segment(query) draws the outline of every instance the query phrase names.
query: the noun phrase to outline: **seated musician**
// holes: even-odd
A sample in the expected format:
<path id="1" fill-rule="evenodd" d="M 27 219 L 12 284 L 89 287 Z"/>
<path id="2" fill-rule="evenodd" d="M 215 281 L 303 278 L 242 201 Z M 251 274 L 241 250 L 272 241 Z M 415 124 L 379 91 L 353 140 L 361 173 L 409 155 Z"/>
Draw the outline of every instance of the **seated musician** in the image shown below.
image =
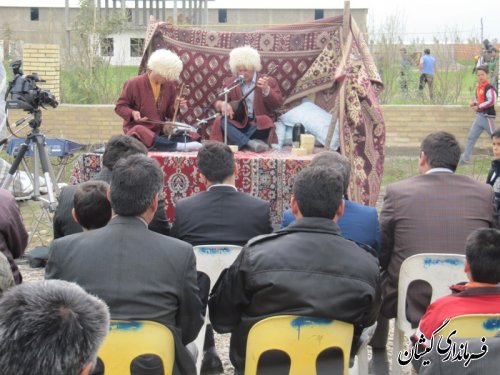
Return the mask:
<path id="1" fill-rule="evenodd" d="M 255 152 L 261 152 L 269 150 L 269 144 L 278 142 L 274 127 L 275 116 L 274 111 L 282 106 L 283 100 L 277 81 L 272 77 L 257 73 L 262 69 L 259 52 L 250 46 L 234 48 L 229 55 L 229 64 L 233 76 L 224 79 L 224 87 L 228 88 L 237 83 L 238 77 L 242 77 L 243 82 L 229 93 L 226 108 L 228 118 L 227 131 L 228 143 L 237 145 L 239 149 L 246 148 Z M 224 100 L 217 100 L 214 105 L 215 109 L 223 114 L 215 120 L 210 135 L 210 139 L 222 141 L 224 137 Z M 232 101 L 235 108 L 230 105 Z M 239 102 L 239 108 L 235 105 Z M 245 99 L 241 100 L 247 94 Z"/>
<path id="2" fill-rule="evenodd" d="M 171 131 L 171 125 L 166 125 L 162 123 L 174 117 L 176 102 L 178 107 L 187 109 L 187 101 L 182 97 L 176 98 L 176 82 L 183 68 L 183 63 L 175 53 L 164 49 L 159 49 L 152 53 L 147 64 L 147 73 L 132 78 L 125 83 L 121 94 L 115 106 L 115 112 L 124 119 L 123 128 L 125 134 L 137 138 L 149 148 L 165 151 L 197 150 L 202 145 L 197 142 L 187 142 L 183 139 L 169 138 L 163 135 Z"/>

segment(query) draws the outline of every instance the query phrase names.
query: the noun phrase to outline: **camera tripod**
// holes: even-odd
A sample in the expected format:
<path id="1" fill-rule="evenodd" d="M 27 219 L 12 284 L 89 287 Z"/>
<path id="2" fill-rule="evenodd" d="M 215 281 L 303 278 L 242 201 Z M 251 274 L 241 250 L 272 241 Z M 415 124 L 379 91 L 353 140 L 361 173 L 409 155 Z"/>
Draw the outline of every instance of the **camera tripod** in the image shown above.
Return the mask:
<path id="1" fill-rule="evenodd" d="M 57 204 L 55 195 L 59 193 L 59 188 L 57 184 L 51 164 L 50 164 L 47 151 L 45 147 L 45 136 L 40 132 L 39 128 L 41 124 L 41 109 L 35 109 L 29 112 L 33 114 L 33 119 L 29 121 L 29 125 L 33 130 L 27 135 L 25 142 L 21 145 L 17 155 L 14 160 L 6 178 L 1 187 L 7 189 L 13 181 L 15 175 L 18 170 L 19 166 L 22 162 L 33 185 L 33 193 L 27 198 L 29 199 L 42 202 L 42 208 L 38 217 L 34 219 L 28 242 L 31 240 L 39 225 L 44 215 L 52 222 L 51 214 L 56 210 Z M 33 145 L 33 177 L 29 172 L 27 165 L 24 161 L 24 157 L 30 146 Z M 39 164 L 41 164 L 43 175 L 47 190 L 48 199 L 41 196 L 40 189 L 40 181 Z"/>

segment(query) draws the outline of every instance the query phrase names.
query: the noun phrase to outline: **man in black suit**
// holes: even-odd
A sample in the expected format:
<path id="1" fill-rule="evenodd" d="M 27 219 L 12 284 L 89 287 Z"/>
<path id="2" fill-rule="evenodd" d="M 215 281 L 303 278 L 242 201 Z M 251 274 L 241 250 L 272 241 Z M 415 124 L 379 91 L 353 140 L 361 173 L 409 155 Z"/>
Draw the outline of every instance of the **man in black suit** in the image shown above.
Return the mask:
<path id="1" fill-rule="evenodd" d="M 119 159 L 127 157 L 134 154 L 147 154 L 147 149 L 142 143 L 135 138 L 123 135 L 118 135 L 110 138 L 106 146 L 102 161 L 103 167 L 99 174 L 92 179 L 95 180 L 110 183 L 114 166 Z M 54 215 L 53 225 L 54 239 L 66 236 L 72 234 L 82 232 L 82 226 L 73 220 L 71 212 L 74 206 L 73 202 L 77 186 L 67 186 L 61 190 L 58 200 L 58 206 Z M 170 229 L 165 212 L 165 203 L 163 199 L 159 200 L 158 208 L 152 221 L 149 225 L 149 229 L 164 235 L 169 235 Z"/>
<path id="2" fill-rule="evenodd" d="M 176 214 L 171 235 L 194 245 L 209 244 L 228 244 L 243 245 L 250 239 L 258 235 L 272 233 L 272 227 L 270 219 L 270 207 L 269 203 L 260 199 L 238 191 L 235 187 L 235 170 L 234 155 L 228 146 L 220 142 L 208 142 L 198 151 L 197 163 L 202 181 L 208 187 L 207 191 L 201 192 L 192 197 L 179 200 L 176 204 L 175 210 Z"/>
<path id="3" fill-rule="evenodd" d="M 112 319 L 130 320 L 135 319 L 156 321 L 170 328 L 174 336 L 176 354 L 173 374 L 192 374 L 196 372 L 194 359 L 184 347 L 195 339 L 203 322 L 201 301 L 197 278 L 194 252 L 188 243 L 150 231 L 147 226 L 151 221 L 158 206 L 159 196 L 163 186 L 163 172 L 156 161 L 143 155 L 133 155 L 125 159 L 120 159 L 114 167 L 109 194 L 112 208 L 116 215 L 105 227 L 64 237 L 54 241 L 51 246 L 45 275 L 46 279 L 59 279 L 75 282 L 89 292 L 103 299 L 109 307 Z"/>
<path id="4" fill-rule="evenodd" d="M 270 218 L 270 206 L 267 202 L 236 190 L 235 185 L 235 170 L 234 155 L 228 146 L 220 142 L 208 142 L 198 151 L 197 162 L 201 180 L 207 187 L 207 191 L 199 193 L 195 196 L 179 200 L 176 205 L 176 216 L 172 228 L 172 236 L 179 238 L 194 245 L 211 244 L 233 244 L 242 246 L 250 239 L 259 235 L 271 233 L 272 229 Z M 215 350 L 213 330 L 209 324 L 206 330 L 204 349 L 204 354 L 201 369 L 203 374 L 222 373 L 222 364 Z"/>

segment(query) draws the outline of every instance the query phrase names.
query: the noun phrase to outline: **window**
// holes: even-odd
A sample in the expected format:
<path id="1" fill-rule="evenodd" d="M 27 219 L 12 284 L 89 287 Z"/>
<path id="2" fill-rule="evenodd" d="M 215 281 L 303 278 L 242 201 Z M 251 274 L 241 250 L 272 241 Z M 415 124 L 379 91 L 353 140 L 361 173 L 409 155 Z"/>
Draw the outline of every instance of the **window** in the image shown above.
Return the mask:
<path id="1" fill-rule="evenodd" d="M 324 18 L 324 10 L 322 9 L 315 9 L 315 13 L 314 17 L 315 20 Z"/>
<path id="2" fill-rule="evenodd" d="M 31 7 L 30 10 L 30 17 L 31 21 L 38 21 L 39 19 L 39 8 L 37 7 Z"/>
<path id="3" fill-rule="evenodd" d="M 126 10 L 126 17 L 128 22 L 132 22 L 132 9 L 128 8 Z"/>
<path id="4" fill-rule="evenodd" d="M 219 9 L 218 12 L 218 22 L 221 23 L 227 23 L 227 9 Z"/>
<path id="5" fill-rule="evenodd" d="M 144 43 L 145 39 L 143 38 L 130 38 L 130 56 L 133 57 L 141 57 L 143 53 Z"/>
<path id="6" fill-rule="evenodd" d="M 107 57 L 113 56 L 114 51 L 114 47 L 113 38 L 103 38 L 101 42 L 101 55 L 104 56 L 109 56 Z"/>

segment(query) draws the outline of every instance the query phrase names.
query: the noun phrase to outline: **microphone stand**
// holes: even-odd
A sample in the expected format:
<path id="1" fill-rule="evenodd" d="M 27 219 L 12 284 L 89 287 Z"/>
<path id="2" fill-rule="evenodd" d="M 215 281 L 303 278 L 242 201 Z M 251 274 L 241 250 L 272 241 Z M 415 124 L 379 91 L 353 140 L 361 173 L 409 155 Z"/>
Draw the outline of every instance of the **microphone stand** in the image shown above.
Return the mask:
<path id="1" fill-rule="evenodd" d="M 228 93 L 230 92 L 237 87 L 241 85 L 241 80 L 242 79 L 238 78 L 237 79 L 234 83 L 233 81 L 233 86 L 224 89 L 218 96 L 220 96 L 224 95 L 224 106 L 225 104 L 224 111 L 224 142 L 226 145 L 228 144 L 227 139 L 227 113 L 228 97 Z"/>

